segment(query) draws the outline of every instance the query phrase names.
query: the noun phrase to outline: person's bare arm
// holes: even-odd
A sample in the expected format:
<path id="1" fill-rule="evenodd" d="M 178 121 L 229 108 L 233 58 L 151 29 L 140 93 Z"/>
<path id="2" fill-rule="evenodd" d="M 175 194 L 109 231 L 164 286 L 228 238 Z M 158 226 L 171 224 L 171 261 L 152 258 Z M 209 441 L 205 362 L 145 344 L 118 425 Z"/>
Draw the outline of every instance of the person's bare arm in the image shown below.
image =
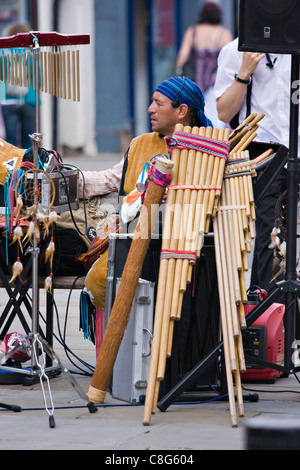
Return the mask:
<path id="1" fill-rule="evenodd" d="M 247 84 L 242 83 L 237 81 L 233 79 L 233 81 L 231 85 L 225 92 L 217 101 L 217 107 L 219 119 L 226 123 L 230 122 L 235 115 L 240 111 L 244 98 L 247 88 Z M 244 52 L 242 64 L 237 74 L 238 77 L 243 80 L 248 81 L 255 70 L 258 64 L 264 56 L 264 53 L 260 53 Z"/>
<path id="2" fill-rule="evenodd" d="M 176 63 L 176 72 L 179 76 L 182 72 L 182 69 L 184 65 L 189 57 L 193 44 L 194 31 L 194 27 L 189 27 L 186 31 L 183 37 L 181 45 L 177 56 Z"/>

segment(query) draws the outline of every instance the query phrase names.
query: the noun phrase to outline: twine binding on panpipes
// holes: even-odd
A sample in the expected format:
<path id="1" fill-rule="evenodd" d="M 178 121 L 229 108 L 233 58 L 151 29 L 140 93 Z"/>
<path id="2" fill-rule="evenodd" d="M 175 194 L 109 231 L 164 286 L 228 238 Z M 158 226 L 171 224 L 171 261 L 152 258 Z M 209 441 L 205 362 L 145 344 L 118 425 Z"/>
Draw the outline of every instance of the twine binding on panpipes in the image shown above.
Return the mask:
<path id="1" fill-rule="evenodd" d="M 215 190 L 213 191 L 221 190 L 221 186 L 209 185 L 172 185 L 168 186 L 168 189 L 179 190 L 209 190 Z"/>
<path id="2" fill-rule="evenodd" d="M 160 260 L 161 259 L 185 259 L 195 263 L 197 255 L 197 252 L 193 252 L 173 250 L 161 250 Z"/>

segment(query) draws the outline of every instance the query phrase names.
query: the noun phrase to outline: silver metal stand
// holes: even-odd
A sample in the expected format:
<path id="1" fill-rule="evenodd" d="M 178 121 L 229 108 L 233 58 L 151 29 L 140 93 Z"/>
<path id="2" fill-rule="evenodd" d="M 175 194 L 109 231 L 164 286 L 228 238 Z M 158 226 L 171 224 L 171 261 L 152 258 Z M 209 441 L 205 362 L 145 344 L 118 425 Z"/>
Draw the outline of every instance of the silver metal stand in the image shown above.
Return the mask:
<path id="1" fill-rule="evenodd" d="M 96 406 L 90 401 L 87 395 L 81 388 L 69 371 L 62 364 L 59 358 L 45 339 L 43 339 L 39 333 L 39 277 L 38 273 L 39 269 L 39 249 L 37 235 L 34 233 L 33 242 L 33 246 L 29 248 L 32 258 L 32 331 L 6 355 L 2 358 L 0 364 L 3 365 L 11 358 L 18 349 L 26 349 L 31 360 L 31 367 L 28 369 L 22 369 L 13 367 L 5 366 L 5 370 L 12 371 L 32 377 L 35 380 L 39 378 L 44 398 L 45 408 L 49 416 L 49 424 L 51 428 L 55 428 L 54 409 L 48 373 L 60 371 L 63 375 L 75 389 L 80 397 L 84 399 L 87 403 L 88 410 L 92 413 L 98 411 Z M 36 99 L 36 122 L 37 132 L 30 136 L 32 143 L 34 168 L 38 168 L 38 155 L 40 143 L 42 140 L 42 135 L 39 131 L 40 116 L 39 109 L 39 102 L 40 98 L 39 94 L 40 64 L 40 48 L 38 38 L 32 32 L 35 67 Z M 35 191 L 38 186 L 37 175 L 34 171 L 33 185 L 34 189 L 34 203 L 38 208 L 37 192 Z M 52 359 L 52 367 L 46 367 L 46 354 Z M 47 381 L 49 406 L 48 406 L 43 381 Z"/>

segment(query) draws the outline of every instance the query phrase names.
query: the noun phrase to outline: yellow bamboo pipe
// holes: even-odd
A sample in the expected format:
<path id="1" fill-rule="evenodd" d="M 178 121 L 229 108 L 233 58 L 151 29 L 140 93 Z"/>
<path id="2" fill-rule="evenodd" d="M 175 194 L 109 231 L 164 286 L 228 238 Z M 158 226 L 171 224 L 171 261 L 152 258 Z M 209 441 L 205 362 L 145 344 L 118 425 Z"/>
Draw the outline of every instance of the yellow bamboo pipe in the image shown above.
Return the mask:
<path id="1" fill-rule="evenodd" d="M 204 234 L 200 232 L 201 227 L 203 227 L 205 222 L 204 193 L 206 192 L 203 190 L 199 190 L 197 194 L 196 209 L 194 221 L 193 234 L 193 238 L 191 246 L 191 251 L 197 252 L 198 247 L 202 245 Z M 198 184 L 201 185 L 206 184 L 207 178 L 209 155 L 207 153 L 203 153 L 202 160 L 201 171 Z M 187 269 L 188 269 L 187 276 L 187 282 L 191 282 L 192 273 L 193 267 L 188 262 Z M 206 138 L 211 138 L 213 130 L 212 128 L 208 127 L 205 134 Z M 183 286 L 185 281 L 182 281 Z"/>
<path id="2" fill-rule="evenodd" d="M 232 359 L 231 355 L 232 345 L 232 338 L 228 332 L 228 328 L 226 312 L 226 306 L 225 304 L 226 298 L 222 276 L 222 253 L 220 239 L 221 235 L 219 233 L 219 224 L 217 223 L 218 213 L 213 221 L 214 227 L 215 250 L 216 254 L 217 277 L 220 303 L 220 309 L 221 323 L 223 342 L 223 350 L 224 354 L 225 370 L 227 382 L 227 386 L 231 421 L 232 427 L 237 427 L 237 416 L 235 404 L 235 398 L 233 382 L 232 371 L 236 370 L 236 366 L 232 368 Z M 235 355 L 235 347 L 234 350 Z"/>
<path id="3" fill-rule="evenodd" d="M 237 398 L 237 402 L 239 413 L 239 417 L 244 417 L 245 415 L 243 399 L 243 395 L 241 378 L 240 373 L 239 361 L 237 361 L 238 366 L 237 370 L 234 374 L 235 380 L 235 385 Z M 238 358 L 239 356 L 239 349 L 237 344 L 236 346 L 236 354 Z"/>
<path id="4" fill-rule="evenodd" d="M 228 298 L 228 308 L 227 312 L 228 318 L 232 325 L 232 333 L 234 337 L 238 337 L 239 333 L 239 321 L 237 313 L 236 302 L 240 300 L 239 285 L 235 281 L 235 275 L 238 274 L 234 249 L 232 249 L 232 243 L 229 236 L 228 236 L 230 228 L 228 225 L 226 200 L 225 199 L 225 193 L 221 197 L 225 207 L 220 206 L 219 211 L 220 213 L 218 218 L 219 230 L 219 234 L 224 238 L 220 242 L 223 249 L 223 274 L 224 284 L 226 286 L 226 294 Z"/>
<path id="5" fill-rule="evenodd" d="M 223 180 L 225 166 L 226 164 L 226 159 L 221 159 L 220 163 L 220 167 L 218 177 L 217 184 L 217 188 L 221 188 Z M 215 194 L 215 204 L 213 210 L 212 216 L 214 217 L 216 214 L 217 207 L 221 192 L 221 189 L 217 189 L 216 193 Z M 225 129 L 224 140 L 227 141 L 228 141 L 228 139 L 229 129 Z"/>
<path id="6" fill-rule="evenodd" d="M 229 276 L 231 280 L 230 284 L 232 289 L 233 289 L 235 302 L 241 301 L 240 285 L 239 281 L 238 270 L 236 262 L 235 244 L 234 240 L 234 236 L 228 236 L 230 233 L 231 227 L 233 227 L 232 214 L 232 209 L 228 203 L 230 202 L 230 198 L 226 191 L 228 188 L 224 188 L 221 198 L 222 202 L 225 206 L 220 205 L 219 208 L 223 216 L 225 228 L 225 233 L 227 233 L 225 242 L 228 246 L 229 254 L 229 258 L 233 262 L 226 266 L 233 268 Z"/>
<path id="7" fill-rule="evenodd" d="M 241 247 L 242 252 L 243 268 L 244 271 L 248 270 L 248 266 L 247 253 L 245 239 L 245 227 L 244 229 L 242 214 L 243 216 L 243 207 L 241 201 L 240 190 L 239 181 L 238 181 L 240 177 L 237 172 L 237 176 L 233 179 L 235 194 L 235 203 L 238 208 L 238 215 L 240 231 Z"/>
<path id="8" fill-rule="evenodd" d="M 210 196 L 210 191 L 205 190 L 207 191 L 204 191 L 203 200 L 204 217 L 201 220 L 200 227 L 199 229 L 200 237 L 198 238 L 197 253 L 198 258 L 200 255 L 200 251 L 202 246 L 201 239 L 201 235 L 205 233 L 206 217 L 208 209 L 208 205 Z M 208 164 L 205 182 L 206 185 L 211 185 L 212 181 L 213 172 L 214 164 L 215 162 L 217 157 L 213 155 L 209 155 L 208 158 Z M 218 138 L 219 130 L 215 128 L 214 127 L 212 134 L 212 139 L 216 139 Z"/>
<path id="9" fill-rule="evenodd" d="M 243 122 L 239 124 L 237 128 L 230 133 L 229 138 L 231 143 L 235 141 L 240 139 L 240 136 L 247 132 L 248 130 L 246 126 L 257 116 L 257 113 L 253 113 L 248 116 L 247 116 Z"/>
<path id="10" fill-rule="evenodd" d="M 152 414 L 155 410 L 155 402 L 157 386 L 157 372 L 160 348 L 162 322 L 163 318 L 163 311 L 164 297 L 166 286 L 166 282 L 168 263 L 168 259 L 163 258 L 160 262 L 155 311 L 152 342 L 149 368 L 147 385 L 147 389 L 144 408 L 143 425 L 149 425 L 150 423 Z M 167 195 L 162 242 L 162 250 L 169 249 L 173 222 L 173 206 L 175 201 L 176 191 L 173 189 L 169 189 Z M 172 160 L 174 164 L 172 175 L 171 185 L 176 185 L 178 176 L 179 166 L 180 152 L 179 148 L 172 151 Z M 175 126 L 175 132 L 183 132 L 183 126 L 179 124 Z"/>
<path id="11" fill-rule="evenodd" d="M 182 251 L 186 250 L 187 252 L 190 244 L 189 240 L 191 239 L 192 233 L 192 221 L 194 210 L 194 206 L 195 196 L 192 190 L 185 190 L 183 207 L 184 215 L 182 227 L 183 229 L 178 245 L 178 250 Z M 175 277 L 174 281 L 172 302 L 171 309 L 170 318 L 174 320 L 178 319 L 177 315 L 179 296 L 181 284 L 182 270 L 184 259 L 177 259 L 176 262 Z M 197 152 L 194 150 L 190 150 L 189 153 L 188 167 L 189 169 L 186 176 L 186 185 L 192 185 L 198 176 L 197 174 L 200 170 L 200 167 L 196 164 L 200 161 L 197 157 Z M 192 135 L 199 135 L 199 128 L 192 128 Z M 170 353 L 170 347 L 168 347 L 168 356 Z"/>
<path id="12" fill-rule="evenodd" d="M 229 283 L 227 270 L 222 268 L 217 274 L 222 285 L 222 289 L 224 297 L 225 302 L 224 303 L 224 314 L 226 318 L 229 345 L 230 359 L 230 367 L 232 372 L 236 370 L 237 366 L 236 363 L 234 341 L 234 337 L 238 335 L 238 332 L 234 330 L 231 313 L 231 307 L 230 298 L 228 294 L 228 287 Z M 218 248 L 216 252 L 216 264 L 217 262 L 217 257 L 221 256 L 221 259 L 223 259 L 225 251 L 225 245 L 223 225 L 222 216 L 219 210 L 216 217 L 216 223 L 215 228 L 218 232 Z"/>
<path id="13" fill-rule="evenodd" d="M 230 152 L 236 150 L 234 150 L 237 142 L 239 142 L 243 139 L 247 140 L 246 134 L 252 133 L 254 128 L 260 120 L 264 118 L 264 114 L 262 113 L 254 113 L 250 115 L 249 115 L 237 129 L 231 133 L 229 137 L 230 141 Z"/>
<path id="14" fill-rule="evenodd" d="M 186 251 L 196 251 L 198 232 L 200 224 L 200 220 L 202 209 L 203 190 L 193 190 L 191 194 L 191 201 L 188 221 Z M 193 183 L 196 187 L 204 184 L 204 180 L 207 167 L 207 161 L 208 155 L 197 150 L 196 157 L 196 169 L 194 174 Z M 188 260 L 183 260 L 180 291 L 183 292 L 187 282 L 188 276 L 188 272 L 190 264 Z M 203 137 L 211 138 L 212 132 L 212 127 L 207 128 L 201 127 L 199 130 L 199 135 Z M 180 305 L 177 311 L 181 310 Z"/>
<path id="15" fill-rule="evenodd" d="M 208 233 L 214 206 L 216 193 L 216 190 L 211 190 L 209 193 L 209 198 L 208 205 L 206 213 L 206 218 L 205 233 Z M 220 158 L 215 158 L 212 178 L 211 185 L 215 186 L 217 185 L 220 169 L 222 172 L 222 163 Z M 219 129 L 219 133 L 217 139 L 220 140 L 224 140 L 224 135 L 225 129 Z"/>
<path id="16" fill-rule="evenodd" d="M 240 248 L 239 237 L 238 238 L 239 232 L 239 227 L 237 215 L 236 211 L 233 206 L 232 195 L 230 190 L 231 188 L 230 182 L 228 178 L 224 178 L 224 186 L 226 189 L 226 193 L 228 197 L 227 201 L 228 205 L 232 206 L 232 210 L 233 230 L 233 234 L 235 242 L 235 246 L 236 260 L 237 269 L 241 270 L 242 268 L 242 260 Z"/>
<path id="17" fill-rule="evenodd" d="M 158 380 L 163 380 L 164 376 L 168 345 L 170 317 L 173 291 L 175 271 L 176 262 L 175 258 L 170 257 L 168 264 L 167 281 L 166 285 L 164 303 L 164 313 L 162 325 L 161 336 L 160 354 L 159 359 L 157 377 Z M 176 192 L 175 206 L 173 228 L 170 243 L 170 250 L 178 250 L 179 239 L 181 235 L 183 219 L 183 204 L 185 189 L 177 189 Z M 179 187 L 185 185 L 186 174 L 187 168 L 189 151 L 186 148 L 181 151 L 180 157 L 179 170 L 177 184 Z M 191 128 L 186 126 L 183 131 L 186 133 L 191 133 Z"/>
<path id="18" fill-rule="evenodd" d="M 238 287 L 240 293 L 236 300 L 239 305 L 239 302 L 247 302 L 247 296 L 244 275 L 244 268 L 246 264 L 246 268 L 248 267 L 243 259 L 242 254 L 238 246 L 238 241 L 240 237 L 244 237 L 244 232 L 240 230 L 238 235 L 235 231 L 231 238 L 233 245 L 233 250 L 235 246 L 236 248 L 234 255 L 239 257 L 240 262 L 235 267 L 237 271 Z M 227 206 L 230 207 L 229 214 L 229 226 L 233 227 L 234 225 L 232 218 L 232 210 L 238 211 L 237 207 L 240 207 L 239 211 L 241 212 L 241 207 L 243 207 L 239 201 L 234 200 L 230 191 L 232 187 L 228 184 L 228 180 L 226 178 L 223 191 Z M 244 310 L 238 307 L 239 312 L 240 312 L 239 316 L 242 322 L 243 328 L 245 325 L 245 319 L 243 318 Z M 239 178 L 236 176 L 230 179 L 236 180 Z M 234 243 L 233 238 L 235 241 Z"/>

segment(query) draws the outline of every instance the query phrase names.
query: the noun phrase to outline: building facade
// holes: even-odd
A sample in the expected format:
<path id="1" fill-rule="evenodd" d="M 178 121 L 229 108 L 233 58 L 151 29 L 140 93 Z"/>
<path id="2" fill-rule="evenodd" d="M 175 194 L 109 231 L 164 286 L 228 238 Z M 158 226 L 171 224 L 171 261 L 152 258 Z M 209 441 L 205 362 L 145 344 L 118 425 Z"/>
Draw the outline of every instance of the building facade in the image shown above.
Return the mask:
<path id="1" fill-rule="evenodd" d="M 90 45 L 80 47 L 80 68 L 81 99 L 80 103 L 55 98 L 42 93 L 41 124 L 45 147 L 62 151 L 64 147 L 79 149 L 89 154 L 124 152 L 132 137 L 149 130 L 149 120 L 147 111 L 153 91 L 158 83 L 174 74 L 174 62 L 185 29 L 196 22 L 198 12 L 205 0 L 109 0 L 10 0 L 1 0 L 0 9 L 0 26 L 2 35 L 6 25 L 12 20 L 27 20 L 31 22 L 33 29 L 43 32 L 55 30 L 64 34 L 90 34 Z M 223 23 L 235 34 L 237 0 L 219 0 L 223 12 Z"/>

